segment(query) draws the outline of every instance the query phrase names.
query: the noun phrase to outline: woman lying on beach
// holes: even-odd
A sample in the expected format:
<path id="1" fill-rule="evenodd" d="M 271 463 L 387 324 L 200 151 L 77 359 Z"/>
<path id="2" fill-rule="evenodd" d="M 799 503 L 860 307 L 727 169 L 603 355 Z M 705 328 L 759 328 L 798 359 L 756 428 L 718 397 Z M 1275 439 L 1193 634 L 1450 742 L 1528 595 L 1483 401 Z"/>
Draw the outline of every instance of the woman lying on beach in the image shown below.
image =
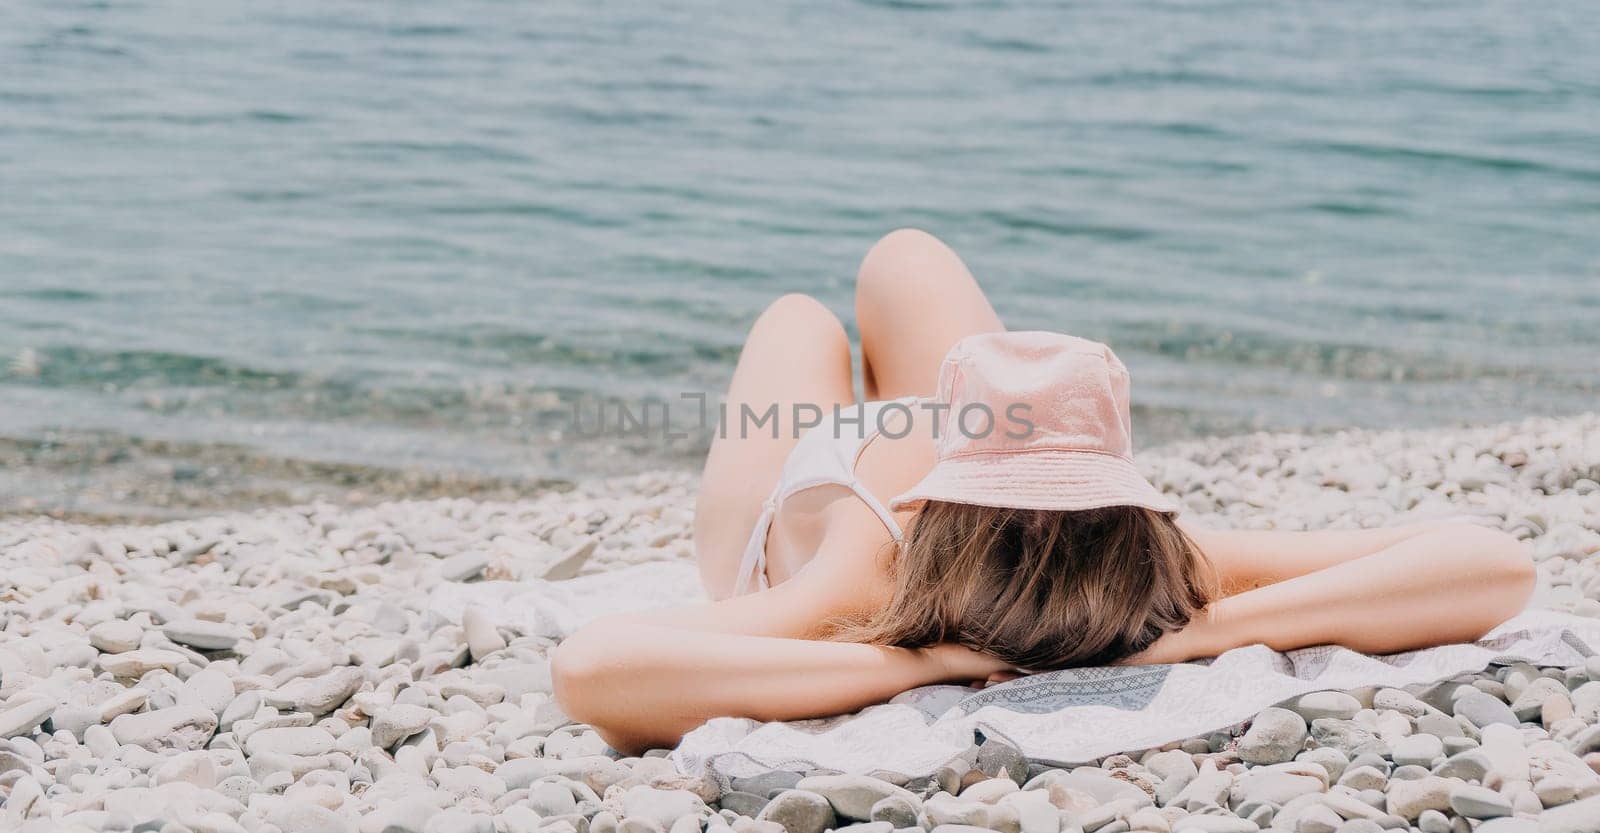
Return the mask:
<path id="1" fill-rule="evenodd" d="M 694 544 L 711 603 L 598 621 L 559 645 L 552 660 L 556 695 L 569 716 L 591 724 L 619 751 L 674 745 L 685 732 L 716 716 L 790 720 L 851 712 L 924 684 L 998 682 L 1026 672 L 1089 665 L 1181 662 L 1260 642 L 1280 651 L 1325 643 L 1381 654 L 1475 639 L 1525 607 L 1534 570 L 1523 545 L 1502 532 L 1463 523 L 1431 523 L 1380 529 L 1297 532 L 1215 530 L 1189 525 L 1132 464 L 1127 371 L 1107 346 L 1055 333 L 1007 332 L 967 268 L 949 248 L 924 232 L 896 231 L 871 248 L 858 273 L 856 300 L 867 402 L 853 405 L 851 355 L 845 331 L 835 316 L 812 298 L 792 294 L 776 300 L 752 326 L 728 392 L 728 423 L 710 447 L 697 504 Z"/>

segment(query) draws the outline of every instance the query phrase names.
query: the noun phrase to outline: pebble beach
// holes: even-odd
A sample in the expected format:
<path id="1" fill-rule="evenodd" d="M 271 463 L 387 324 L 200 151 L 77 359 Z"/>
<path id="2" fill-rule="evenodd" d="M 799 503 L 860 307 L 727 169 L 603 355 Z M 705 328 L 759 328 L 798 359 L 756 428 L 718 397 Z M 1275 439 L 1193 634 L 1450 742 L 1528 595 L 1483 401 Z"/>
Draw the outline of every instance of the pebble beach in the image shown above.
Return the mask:
<path id="1" fill-rule="evenodd" d="M 550 697 L 549 655 L 557 640 L 498 626 L 471 607 L 457 622 L 429 612 L 428 596 L 446 582 L 561 580 L 635 564 L 689 559 L 694 478 L 682 473 L 594 481 L 513 501 L 408 500 L 363 508 L 319 504 L 142 526 L 89 526 L 41 518 L 0 524 L 0 830 L 237 833 L 823 833 L 827 830 L 1034 833 L 1378 833 L 1593 833 L 1600 830 L 1600 657 L 1575 667 L 1498 666 L 1422 689 L 1312 693 L 1206 735 L 1064 767 L 1045 766 L 985 737 L 931 775 L 776 772 L 724 782 L 679 772 L 660 749 L 638 758 L 617 756 L 590 728 L 568 720 Z M 1248 435 L 1168 445 L 1141 455 L 1145 472 L 1199 524 L 1300 530 L 1461 518 L 1505 530 L 1528 542 L 1539 568 L 1533 606 L 1600 617 L 1600 413 L 1463 429 Z"/>

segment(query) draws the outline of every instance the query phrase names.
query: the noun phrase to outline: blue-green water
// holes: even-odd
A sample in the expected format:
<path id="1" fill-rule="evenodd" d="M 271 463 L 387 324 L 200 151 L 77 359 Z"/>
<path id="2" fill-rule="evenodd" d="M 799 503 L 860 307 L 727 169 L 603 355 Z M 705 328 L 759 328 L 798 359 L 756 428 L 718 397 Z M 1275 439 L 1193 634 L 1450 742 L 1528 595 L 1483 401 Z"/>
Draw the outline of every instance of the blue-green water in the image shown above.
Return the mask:
<path id="1" fill-rule="evenodd" d="M 34 476 L 77 478 L 55 490 L 67 506 L 140 501 L 96 480 L 130 448 L 160 444 L 166 463 L 135 476 L 227 480 L 207 465 L 209 447 L 243 448 L 259 458 L 455 471 L 461 478 L 566 476 L 688 461 L 691 448 L 562 439 L 569 401 L 720 389 L 750 320 L 778 292 L 810 291 L 850 319 L 850 276 L 873 238 L 903 224 L 934 230 L 965 255 L 1011 326 L 1062 329 L 1112 342 L 1133 370 L 1143 440 L 1207 431 L 1471 422 L 1594 409 L 1600 380 L 1600 16 L 1593 3 L 877 2 L 109 2 L 21 0 L 0 5 L 0 433 L 11 450 L 0 502 L 47 491 Z"/>

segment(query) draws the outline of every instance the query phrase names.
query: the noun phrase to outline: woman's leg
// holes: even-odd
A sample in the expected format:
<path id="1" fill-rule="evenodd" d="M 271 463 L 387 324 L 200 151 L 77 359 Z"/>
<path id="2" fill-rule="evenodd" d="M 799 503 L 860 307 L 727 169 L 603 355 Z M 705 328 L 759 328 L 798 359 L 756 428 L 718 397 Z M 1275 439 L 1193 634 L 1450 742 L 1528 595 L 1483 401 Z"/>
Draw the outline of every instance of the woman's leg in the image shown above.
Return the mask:
<path id="1" fill-rule="evenodd" d="M 929 233 L 905 228 L 886 235 L 869 250 L 858 271 L 856 294 L 857 323 L 862 339 L 863 368 L 867 399 L 891 399 L 911 395 L 932 395 L 935 390 L 939 365 L 953 344 L 968 335 L 1005 330 L 981 288 L 955 252 Z"/>
<path id="2" fill-rule="evenodd" d="M 702 580 L 714 599 L 731 595 L 743 551 L 767 497 L 773 489 L 784 460 L 795 444 L 794 404 L 813 404 L 825 415 L 831 414 L 834 405 L 852 402 L 851 358 L 847 336 L 836 315 L 810 296 L 791 294 L 778 298 L 758 318 L 746 339 L 726 397 L 726 427 L 714 437 L 701 479 L 695 517 L 695 544 Z M 771 424 L 741 426 L 741 406 L 748 406 L 757 419 L 776 403 L 778 435 L 774 438 Z"/>

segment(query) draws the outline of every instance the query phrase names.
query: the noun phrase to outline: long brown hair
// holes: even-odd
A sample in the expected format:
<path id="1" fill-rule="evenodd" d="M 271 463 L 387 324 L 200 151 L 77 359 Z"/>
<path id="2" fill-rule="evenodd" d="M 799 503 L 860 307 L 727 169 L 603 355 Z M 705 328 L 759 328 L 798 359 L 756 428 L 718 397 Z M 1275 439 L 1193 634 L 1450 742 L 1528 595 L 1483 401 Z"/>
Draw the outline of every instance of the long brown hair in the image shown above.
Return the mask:
<path id="1" fill-rule="evenodd" d="M 893 562 L 894 596 L 884 609 L 838 627 L 834 639 L 919 648 L 943 642 L 958 643 L 1029 670 L 1110 664 L 1145 649 L 1163 633 L 1184 627 L 1216 594 L 1211 563 L 1169 515 L 1142 507 L 1120 506 L 1074 511 L 1011 509 L 932 501 L 925 503 Z"/>

